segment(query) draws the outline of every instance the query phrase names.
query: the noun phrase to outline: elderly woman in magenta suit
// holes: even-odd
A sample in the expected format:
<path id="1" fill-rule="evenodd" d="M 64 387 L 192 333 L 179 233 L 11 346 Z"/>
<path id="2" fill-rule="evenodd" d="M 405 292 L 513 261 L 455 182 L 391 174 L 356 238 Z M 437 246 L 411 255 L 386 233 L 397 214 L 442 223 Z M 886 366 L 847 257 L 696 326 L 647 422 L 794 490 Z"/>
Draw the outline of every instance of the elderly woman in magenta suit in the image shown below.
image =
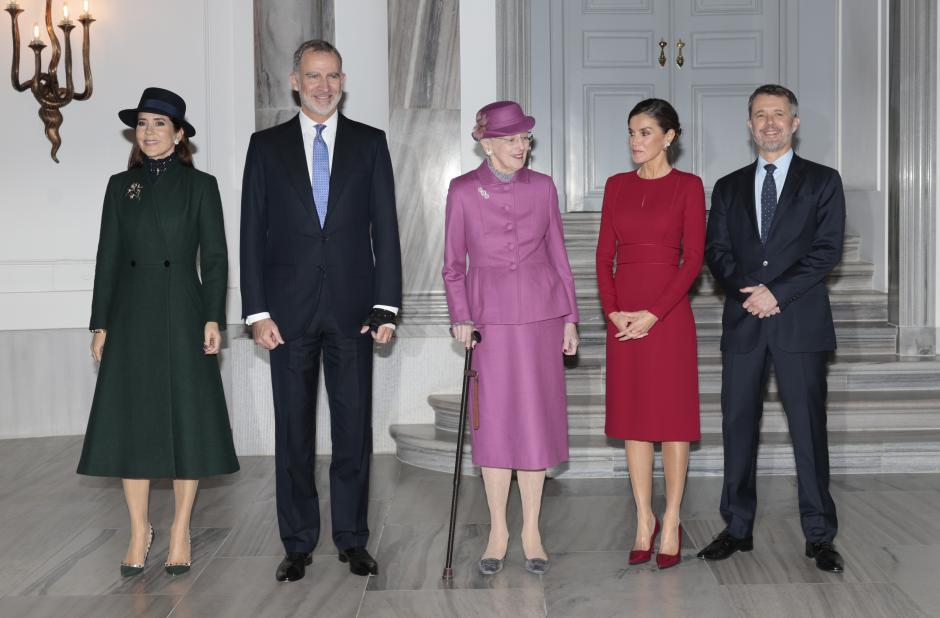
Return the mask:
<path id="1" fill-rule="evenodd" d="M 443 275 L 454 337 L 470 348 L 474 329 L 483 335 L 472 360 L 479 375 L 479 423 L 471 431 L 473 462 L 481 467 L 491 519 L 490 537 L 479 564 L 480 572 L 491 575 L 501 571 L 509 540 L 506 509 L 512 471 L 516 469 L 523 507 L 522 545 L 527 571 L 543 574 L 550 565 L 542 544 L 538 523 L 545 469 L 568 459 L 567 411 L 563 355 L 575 355 L 578 346 L 577 311 L 573 279 L 565 247 L 556 190 L 551 178 L 524 167 L 530 148 L 530 132 L 536 121 L 512 101 L 499 101 L 480 109 L 472 136 L 481 143 L 487 158 L 478 168 L 452 180 L 447 197 Z"/>
<path id="2" fill-rule="evenodd" d="M 238 471 L 217 357 L 224 327 L 228 261 L 220 196 L 215 178 L 194 168 L 189 139 L 196 132 L 185 119 L 185 101 L 174 93 L 160 88 L 146 88 L 137 108 L 120 111 L 119 118 L 136 131 L 127 171 L 112 176 L 106 189 L 97 255 L 90 327 L 93 331 L 92 356 L 101 364 L 78 472 L 83 475 L 121 477 L 130 518 L 130 542 L 120 570 L 125 577 L 141 574 L 155 534 L 148 515 L 150 478 L 172 478 L 176 505 L 164 570 L 173 576 L 187 572 L 191 563 L 189 526 L 199 478 Z"/>

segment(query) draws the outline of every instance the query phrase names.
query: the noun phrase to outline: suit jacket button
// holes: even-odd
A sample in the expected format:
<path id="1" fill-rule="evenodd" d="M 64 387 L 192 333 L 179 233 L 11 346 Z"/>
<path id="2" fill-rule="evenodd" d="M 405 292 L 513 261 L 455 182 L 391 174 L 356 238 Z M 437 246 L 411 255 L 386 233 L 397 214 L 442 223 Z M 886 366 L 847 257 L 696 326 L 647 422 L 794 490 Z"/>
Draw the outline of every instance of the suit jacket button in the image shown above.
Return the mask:
<path id="1" fill-rule="evenodd" d="M 763 268 L 768 266 L 768 261 L 764 260 L 762 263 Z"/>
<path id="2" fill-rule="evenodd" d="M 320 237 L 323 242 L 325 242 L 328 240 L 328 236 L 325 234 L 321 234 Z"/>
<path id="3" fill-rule="evenodd" d="M 167 268 L 169 268 L 170 264 L 169 260 L 165 260 L 164 262 L 164 266 Z"/>
<path id="4" fill-rule="evenodd" d="M 137 266 L 136 265 L 136 260 L 131 260 L 130 262 L 130 266 L 133 267 Z"/>

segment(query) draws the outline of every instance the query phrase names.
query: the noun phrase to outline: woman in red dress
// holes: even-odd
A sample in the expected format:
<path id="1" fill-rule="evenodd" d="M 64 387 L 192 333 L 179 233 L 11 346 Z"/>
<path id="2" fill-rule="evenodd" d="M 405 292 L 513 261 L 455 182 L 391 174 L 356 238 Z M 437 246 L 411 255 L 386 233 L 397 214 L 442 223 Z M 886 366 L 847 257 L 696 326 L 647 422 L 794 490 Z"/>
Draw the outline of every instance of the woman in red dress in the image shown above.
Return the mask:
<path id="1" fill-rule="evenodd" d="M 703 185 L 700 177 L 671 168 L 667 151 L 681 131 L 677 113 L 667 101 L 649 98 L 635 105 L 628 120 L 632 159 L 639 169 L 609 177 L 605 189 L 596 259 L 601 304 L 608 319 L 606 401 L 606 432 L 609 437 L 624 439 L 630 479 L 637 509 L 636 539 L 629 557 L 630 565 L 649 561 L 661 524 L 652 511 L 651 501 L 654 442 L 661 442 L 666 485 L 666 508 L 662 522 L 662 536 L 656 560 L 661 569 L 676 565 L 680 560 L 681 544 L 680 509 L 688 463 L 690 442 L 700 440 L 697 352 L 695 323 L 687 293 L 702 267 L 705 231 L 705 206 Z"/>

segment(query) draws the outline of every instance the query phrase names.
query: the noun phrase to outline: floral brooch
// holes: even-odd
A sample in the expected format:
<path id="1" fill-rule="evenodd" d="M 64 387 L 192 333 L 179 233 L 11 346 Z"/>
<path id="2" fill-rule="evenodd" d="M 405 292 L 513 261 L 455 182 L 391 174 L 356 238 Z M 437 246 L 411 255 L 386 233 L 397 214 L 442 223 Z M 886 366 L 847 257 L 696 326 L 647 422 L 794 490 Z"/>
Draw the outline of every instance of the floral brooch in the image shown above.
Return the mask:
<path id="1" fill-rule="evenodd" d="M 128 187 L 126 196 L 130 199 L 135 200 L 140 200 L 141 191 L 143 187 L 140 183 L 134 182 Z"/>
<path id="2" fill-rule="evenodd" d="M 485 199 L 489 199 L 489 195 L 487 191 L 481 186 L 482 187 L 478 187 L 478 191 L 481 196 Z"/>

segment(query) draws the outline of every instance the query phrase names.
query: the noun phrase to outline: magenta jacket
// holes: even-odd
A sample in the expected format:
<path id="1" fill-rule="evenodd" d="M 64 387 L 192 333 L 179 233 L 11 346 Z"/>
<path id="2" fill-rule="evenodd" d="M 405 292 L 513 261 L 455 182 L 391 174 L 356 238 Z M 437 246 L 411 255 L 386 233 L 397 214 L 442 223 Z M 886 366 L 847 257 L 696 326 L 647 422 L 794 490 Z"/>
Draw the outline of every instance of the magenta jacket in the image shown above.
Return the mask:
<path id="1" fill-rule="evenodd" d="M 453 179 L 447 195 L 443 276 L 450 317 L 453 323 L 471 320 L 476 324 L 522 324 L 560 317 L 571 323 L 578 321 L 574 282 L 565 247 L 556 189 L 551 177 L 525 168 L 518 171 L 510 183 L 499 182 L 485 162 L 475 170 Z"/>

